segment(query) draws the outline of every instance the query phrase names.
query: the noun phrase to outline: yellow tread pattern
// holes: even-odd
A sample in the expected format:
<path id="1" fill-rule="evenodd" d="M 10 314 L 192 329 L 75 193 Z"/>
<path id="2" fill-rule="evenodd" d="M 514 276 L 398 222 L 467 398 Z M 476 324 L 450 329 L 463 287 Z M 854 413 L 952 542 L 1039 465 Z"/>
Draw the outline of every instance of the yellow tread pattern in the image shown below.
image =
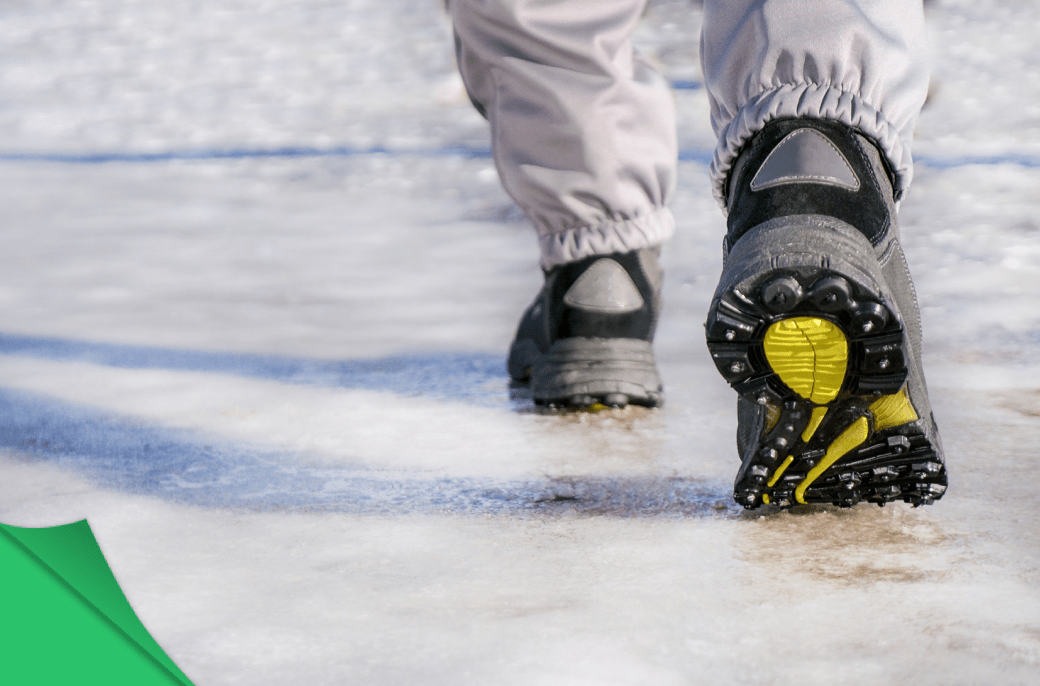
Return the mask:
<path id="1" fill-rule="evenodd" d="M 763 340 L 765 356 L 772 369 L 786 385 L 802 397 L 816 404 L 823 405 L 835 399 L 840 391 L 846 373 L 848 357 L 848 345 L 846 337 L 838 326 L 827 320 L 814 317 L 795 317 L 775 322 L 767 331 Z"/>
<path id="2" fill-rule="evenodd" d="M 777 424 L 782 414 L 780 407 L 773 405 L 766 405 L 766 411 L 767 415 L 765 429 L 765 433 L 768 433 L 773 430 Z"/>
<path id="3" fill-rule="evenodd" d="M 795 500 L 802 504 L 806 503 L 804 496 L 806 489 L 824 472 L 840 458 L 866 441 L 870 432 L 869 423 L 867 417 L 860 417 L 842 432 L 828 448 L 826 454 L 817 465 L 810 470 L 806 477 L 795 490 Z"/>
<path id="4" fill-rule="evenodd" d="M 810 420 L 807 425 L 801 436 L 803 442 L 808 443 L 817 430 L 827 414 L 828 407 L 818 406 L 813 408 Z"/>
<path id="5" fill-rule="evenodd" d="M 878 431 L 916 421 L 919 417 L 911 403 L 904 387 L 898 393 L 881 397 L 868 408 L 874 416 L 874 429 Z"/>
<path id="6" fill-rule="evenodd" d="M 785 471 L 794 460 L 794 456 L 788 456 L 781 465 L 774 473 L 772 477 L 767 483 L 767 487 L 773 487 Z"/>

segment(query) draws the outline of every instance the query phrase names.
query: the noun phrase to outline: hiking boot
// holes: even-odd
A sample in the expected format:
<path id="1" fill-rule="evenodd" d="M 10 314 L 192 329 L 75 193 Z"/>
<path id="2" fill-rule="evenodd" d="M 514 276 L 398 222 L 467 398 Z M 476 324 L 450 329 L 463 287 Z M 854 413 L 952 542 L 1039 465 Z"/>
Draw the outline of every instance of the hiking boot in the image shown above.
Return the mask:
<path id="1" fill-rule="evenodd" d="M 663 392 L 651 345 L 661 304 L 660 293 L 663 273 L 658 264 L 659 248 L 651 248 L 632 252 L 590 257 L 556 267 L 546 272 L 544 287 L 522 318 L 510 351 L 507 371 L 516 382 L 528 383 L 537 404 L 587 407 L 599 404 L 610 407 L 623 407 L 629 404 L 657 407 L 663 404 Z"/>
<path id="2" fill-rule="evenodd" d="M 870 139 L 843 125 L 822 120 L 790 119 L 771 122 L 748 143 L 731 172 L 728 188 L 729 213 L 723 272 L 705 323 L 708 347 L 719 372 L 739 394 L 737 444 L 742 463 L 734 484 L 734 499 L 745 508 L 820 503 L 848 507 L 860 502 L 930 504 L 946 492 L 947 478 L 939 435 L 932 415 L 920 360 L 921 332 L 916 295 L 898 238 L 892 180 L 883 157 Z"/>

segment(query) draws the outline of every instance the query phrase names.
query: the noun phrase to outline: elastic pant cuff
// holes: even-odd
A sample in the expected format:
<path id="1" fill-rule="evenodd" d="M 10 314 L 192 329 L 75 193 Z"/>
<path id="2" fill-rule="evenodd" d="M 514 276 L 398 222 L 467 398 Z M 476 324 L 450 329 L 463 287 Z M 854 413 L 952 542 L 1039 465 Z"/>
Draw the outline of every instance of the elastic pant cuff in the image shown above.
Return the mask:
<path id="1" fill-rule="evenodd" d="M 876 142 L 894 172 L 895 199 L 899 200 L 912 179 L 913 167 L 909 144 L 901 139 L 897 128 L 878 110 L 857 95 L 832 86 L 808 83 L 787 84 L 759 94 L 742 107 L 738 115 L 720 131 L 719 142 L 709 169 L 715 197 L 723 211 L 727 210 L 725 185 L 731 168 L 746 142 L 771 120 L 798 117 L 832 120 L 845 124 L 858 130 Z"/>
<path id="2" fill-rule="evenodd" d="M 597 225 L 572 228 L 539 237 L 542 256 L 541 265 L 545 269 L 595 255 L 629 252 L 660 245 L 674 233 L 674 217 L 667 208 L 658 208 L 653 213 L 632 219 L 604 222 Z"/>

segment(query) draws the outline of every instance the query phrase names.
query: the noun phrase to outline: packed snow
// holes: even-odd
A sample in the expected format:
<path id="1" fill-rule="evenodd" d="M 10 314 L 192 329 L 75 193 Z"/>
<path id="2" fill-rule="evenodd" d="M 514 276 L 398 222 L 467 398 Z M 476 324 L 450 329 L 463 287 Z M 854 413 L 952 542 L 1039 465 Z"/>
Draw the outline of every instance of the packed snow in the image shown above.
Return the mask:
<path id="1" fill-rule="evenodd" d="M 698 6 L 681 0 L 652 1 L 636 40 L 675 85 L 683 159 L 676 201 L 677 234 L 666 250 L 666 306 L 656 346 L 669 401 L 663 409 L 561 414 L 541 412 L 506 378 L 503 356 L 520 313 L 541 284 L 534 233 L 497 183 L 484 121 L 472 110 L 453 67 L 451 30 L 440 1 L 41 0 L 0 6 L 0 522 L 48 527 L 87 518 L 128 599 L 160 645 L 196 684 L 943 684 L 1033 684 L 1040 672 L 1040 499 L 1033 478 L 1040 456 L 1040 56 L 1034 48 L 1040 5 L 1027 1 L 937 0 L 927 5 L 936 66 L 932 95 L 918 125 L 916 177 L 899 215 L 925 324 L 925 365 L 950 469 L 951 489 L 937 505 L 742 511 L 733 504 L 735 396 L 713 370 L 701 326 L 719 273 L 724 221 L 711 196 L 705 164 L 714 143 L 697 59 Z"/>

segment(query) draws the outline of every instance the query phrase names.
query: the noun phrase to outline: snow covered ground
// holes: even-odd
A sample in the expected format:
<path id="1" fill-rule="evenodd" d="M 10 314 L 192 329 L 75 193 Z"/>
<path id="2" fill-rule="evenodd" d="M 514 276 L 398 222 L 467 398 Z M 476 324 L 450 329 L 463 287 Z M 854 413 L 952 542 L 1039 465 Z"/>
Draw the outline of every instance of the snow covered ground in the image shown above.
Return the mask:
<path id="1" fill-rule="evenodd" d="M 951 489 L 939 505 L 915 510 L 902 506 L 743 512 L 732 504 L 734 398 L 706 356 L 701 324 L 719 271 L 723 220 L 710 196 L 704 162 L 713 144 L 697 59 L 699 9 L 679 0 L 653 2 L 638 41 L 675 83 L 684 154 L 675 209 L 680 231 L 666 253 L 666 308 L 657 346 L 669 400 L 665 409 L 548 416 L 508 389 L 503 356 L 518 315 L 541 283 L 534 238 L 499 186 L 487 150 L 487 133 L 453 70 L 450 31 L 438 0 L 138 0 L 39 0 L 0 7 L 0 522 L 43 527 L 87 518 L 128 598 L 156 639 L 196 684 L 1031 684 L 1040 672 L 1040 496 L 1033 480 L 1040 456 L 1040 59 L 1034 47 L 1040 4 L 1023 0 L 938 0 L 929 5 L 937 84 L 918 127 L 916 180 L 901 210 L 905 244 L 922 301 L 929 379 L 949 461 Z"/>

